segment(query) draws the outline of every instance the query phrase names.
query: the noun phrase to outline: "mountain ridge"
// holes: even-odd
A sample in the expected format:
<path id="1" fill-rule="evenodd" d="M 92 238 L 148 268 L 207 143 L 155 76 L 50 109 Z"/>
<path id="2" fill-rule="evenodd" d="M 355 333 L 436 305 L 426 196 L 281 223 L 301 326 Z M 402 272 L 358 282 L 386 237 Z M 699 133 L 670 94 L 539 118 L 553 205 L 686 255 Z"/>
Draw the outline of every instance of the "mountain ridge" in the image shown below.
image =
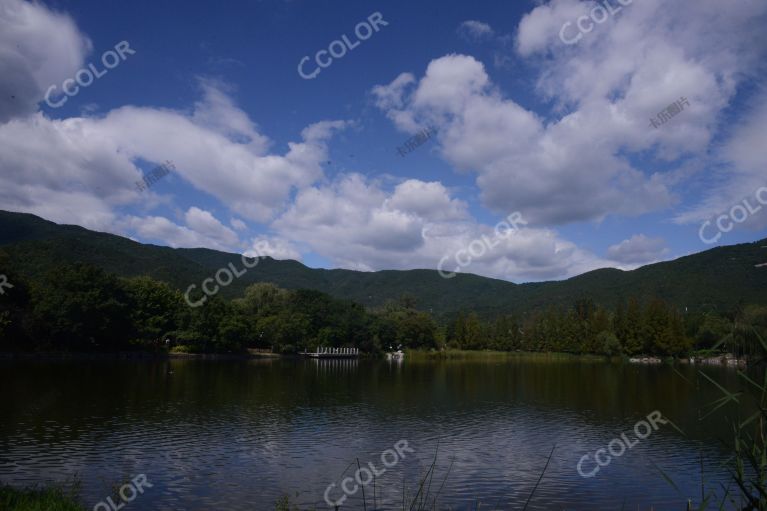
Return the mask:
<path id="1" fill-rule="evenodd" d="M 516 284 L 512 282 L 461 272 L 451 279 L 443 279 L 437 271 L 428 269 L 361 271 L 342 269 L 310 268 L 298 261 L 262 257 L 258 265 L 220 291 L 224 298 L 240 297 L 249 284 L 267 281 L 288 289 L 306 288 L 321 291 L 337 297 L 351 299 L 369 307 L 378 307 L 405 294 L 414 297 L 419 307 L 440 317 L 464 310 L 472 310 L 483 316 L 509 312 L 525 312 L 553 306 L 570 306 L 577 300 L 587 298 L 606 306 L 612 306 L 632 296 L 641 299 L 660 297 L 680 307 L 699 309 L 708 307 L 731 310 L 741 303 L 767 303 L 767 267 L 754 267 L 767 261 L 766 239 L 751 243 L 719 247 L 626 271 L 613 268 L 602 268 L 563 280 Z M 241 268 L 240 255 L 204 248 L 176 248 L 140 243 L 118 235 L 94 231 L 75 225 L 60 225 L 34 215 L 0 210 L 0 250 L 6 251 L 17 271 L 32 277 L 61 263 L 85 262 L 124 277 L 147 275 L 166 282 L 183 291 L 193 284 L 200 286 L 202 281 L 230 263 Z"/>

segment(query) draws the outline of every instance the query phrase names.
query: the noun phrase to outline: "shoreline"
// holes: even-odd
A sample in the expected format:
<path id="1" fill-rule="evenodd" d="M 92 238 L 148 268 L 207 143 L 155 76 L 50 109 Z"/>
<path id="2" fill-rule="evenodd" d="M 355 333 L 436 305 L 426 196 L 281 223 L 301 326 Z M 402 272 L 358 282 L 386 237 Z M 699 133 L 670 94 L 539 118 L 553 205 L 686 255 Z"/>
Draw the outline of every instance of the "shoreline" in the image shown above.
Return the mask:
<path id="1" fill-rule="evenodd" d="M 239 360 L 293 358 L 293 356 L 273 353 L 182 353 L 164 352 L 136 351 L 134 352 L 15 352 L 0 352 L 0 360 L 12 360 L 16 359 L 31 360 L 96 360 L 100 359 L 111 360 L 183 360 L 188 359 L 217 360 Z"/>
<path id="2" fill-rule="evenodd" d="M 500 351 L 478 350 L 449 350 L 440 351 L 429 351 L 407 350 L 405 359 L 413 362 L 436 361 L 474 361 L 486 359 L 501 359 L 521 356 L 540 359 L 571 360 L 579 360 L 591 362 L 619 362 L 635 365 L 683 364 L 728 367 L 748 367 L 748 361 L 744 358 L 736 358 L 733 354 L 726 353 L 708 356 L 698 356 L 692 355 L 678 358 L 650 356 L 608 356 L 588 353 L 580 354 L 561 352 Z M 112 352 L 0 352 L 0 361 L 5 360 L 268 360 L 305 358 L 298 354 L 285 354 L 249 351 L 248 353 L 197 353 L 144 351 Z M 368 354 L 361 354 L 357 360 L 383 358 Z"/>

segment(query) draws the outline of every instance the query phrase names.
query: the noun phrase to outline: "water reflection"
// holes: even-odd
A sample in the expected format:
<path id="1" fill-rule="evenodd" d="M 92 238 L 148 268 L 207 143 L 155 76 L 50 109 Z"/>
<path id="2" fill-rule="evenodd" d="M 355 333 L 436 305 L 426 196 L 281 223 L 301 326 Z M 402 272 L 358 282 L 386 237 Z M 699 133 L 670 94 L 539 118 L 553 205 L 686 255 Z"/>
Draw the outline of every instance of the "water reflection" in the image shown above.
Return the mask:
<path id="1" fill-rule="evenodd" d="M 327 375 L 353 371 L 356 372 L 358 367 L 359 360 L 355 358 L 331 358 L 319 359 L 313 358 L 307 360 L 314 365 L 318 374 Z"/>
<path id="2" fill-rule="evenodd" d="M 277 360 L 221 361 L 177 360 L 166 362 L 122 361 L 13 362 L 0 367 L 0 387 L 4 391 L 0 429 L 0 480 L 18 485 L 81 478 L 85 503 L 96 504 L 118 483 L 143 472 L 155 486 L 141 497 L 141 509 L 270 509 L 279 496 L 290 493 L 302 507 L 327 508 L 322 496 L 328 485 L 354 473 L 357 458 L 363 465 L 405 438 L 416 452 L 376 480 L 376 499 L 380 508 L 401 503 L 403 482 L 409 495 L 414 495 L 417 482 L 436 459 L 433 485 L 447 477 L 439 502 L 456 510 L 497 505 L 499 509 L 521 509 L 540 475 L 552 446 L 556 445 L 552 459 L 528 509 L 620 509 L 625 500 L 626 509 L 683 509 L 688 498 L 699 499 L 701 455 L 711 488 L 727 476 L 718 466 L 726 457 L 719 440 L 730 436 L 722 418 L 696 420 L 705 405 L 720 397 L 713 386 L 695 385 L 695 369 L 691 367 L 642 366 L 542 357 L 512 357 L 506 360 L 387 363 L 361 360 Z M 656 408 L 687 433 L 685 437 L 666 425 L 588 480 L 579 476 L 575 467 L 582 456 L 601 448 Z M 724 369 L 705 369 L 727 388 L 739 388 L 737 375 Z M 345 502 L 352 510 L 361 505 L 361 491 Z M 672 476 L 679 492 L 665 481 L 658 469 Z M 370 503 L 373 487 L 365 488 Z"/>

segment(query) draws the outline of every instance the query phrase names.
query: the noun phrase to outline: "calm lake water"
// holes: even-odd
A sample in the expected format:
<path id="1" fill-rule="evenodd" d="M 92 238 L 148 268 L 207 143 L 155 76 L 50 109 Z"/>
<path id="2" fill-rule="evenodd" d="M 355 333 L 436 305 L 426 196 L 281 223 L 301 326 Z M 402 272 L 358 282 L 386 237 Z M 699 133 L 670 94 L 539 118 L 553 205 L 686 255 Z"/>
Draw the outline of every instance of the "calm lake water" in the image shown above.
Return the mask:
<path id="1" fill-rule="evenodd" d="M 331 483 L 330 499 L 342 497 L 341 481 L 371 461 L 380 473 L 382 453 L 403 439 L 412 450 L 375 480 L 375 498 L 380 509 L 402 509 L 403 483 L 408 496 L 416 494 L 418 481 L 436 459 L 430 494 L 441 488 L 439 509 L 522 509 L 541 475 L 553 447 L 555 452 L 527 508 L 545 510 L 610 510 L 627 509 L 684 510 L 688 497 L 699 502 L 701 491 L 701 460 L 707 489 L 727 480 L 721 464 L 727 457 L 719 439 L 730 439 L 727 424 L 721 415 L 698 421 L 701 409 L 722 395 L 711 383 L 696 384 L 695 367 L 644 366 L 538 356 L 521 356 L 483 361 L 420 362 L 283 360 L 61 361 L 0 361 L 0 482 L 19 485 L 80 480 L 82 497 L 89 509 L 140 473 L 153 485 L 122 510 L 235 510 L 272 509 L 279 496 L 287 494 L 303 509 L 329 509 L 322 496 Z M 658 409 L 686 434 L 666 424 L 590 478 L 580 477 L 576 467 L 583 454 L 591 454 L 581 469 L 592 472 L 594 452 L 624 433 L 634 441 L 633 425 Z M 731 389 L 739 386 L 733 370 L 707 367 L 703 371 Z M 360 489 L 340 509 L 363 509 Z M 372 509 L 373 483 L 365 488 L 368 509 Z M 676 489 L 661 475 L 661 470 L 672 479 Z"/>

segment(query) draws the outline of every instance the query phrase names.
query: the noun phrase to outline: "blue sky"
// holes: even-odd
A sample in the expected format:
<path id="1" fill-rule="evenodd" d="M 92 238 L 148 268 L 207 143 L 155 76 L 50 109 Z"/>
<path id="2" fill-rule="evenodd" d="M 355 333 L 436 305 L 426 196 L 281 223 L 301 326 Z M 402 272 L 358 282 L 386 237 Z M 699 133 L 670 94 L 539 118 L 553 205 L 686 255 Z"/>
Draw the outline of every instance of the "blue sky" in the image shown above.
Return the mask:
<path id="1" fill-rule="evenodd" d="M 370 270 L 438 267 L 517 281 L 561 279 L 606 266 L 628 269 L 713 247 L 763 239 L 767 226 L 767 93 L 764 89 L 767 3 L 755 0 L 680 0 L 672 5 L 656 0 L 512 2 L 232 1 L 222 6 L 209 2 L 0 1 L 0 207 L 172 247 L 197 246 L 300 260 L 310 266 Z M 104 72 L 102 56 L 123 42 L 130 49 L 115 67 L 69 96 L 60 95 L 64 81 L 91 65 Z M 314 57 L 344 36 L 357 45 L 309 80 L 300 77 L 297 64 L 306 56 L 308 72 L 318 68 Z M 134 182 L 166 160 L 176 168 L 144 192 Z M 395 150 L 428 125 L 437 133 L 403 158 Z M 655 129 L 649 120 L 684 96 L 684 109 Z M 501 236 L 494 226 L 515 211 L 526 220 Z M 359 41 L 354 27 L 380 20 L 368 39 Z"/>

